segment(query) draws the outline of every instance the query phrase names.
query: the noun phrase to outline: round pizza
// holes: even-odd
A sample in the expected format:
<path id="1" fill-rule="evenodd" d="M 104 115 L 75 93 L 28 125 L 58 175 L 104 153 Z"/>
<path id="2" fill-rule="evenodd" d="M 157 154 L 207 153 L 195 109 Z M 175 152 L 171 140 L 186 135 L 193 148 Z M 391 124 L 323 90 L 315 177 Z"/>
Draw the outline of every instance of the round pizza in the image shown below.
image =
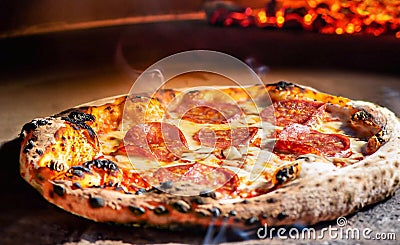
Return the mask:
<path id="1" fill-rule="evenodd" d="M 265 224 L 272 226 L 299 224 L 309 225 L 347 215 L 393 195 L 400 184 L 400 122 L 396 115 L 387 109 L 368 102 L 357 101 L 320 92 L 312 88 L 282 81 L 274 84 L 239 87 L 204 87 L 173 89 L 162 88 L 151 94 L 136 94 L 106 99 L 71 109 L 54 116 L 35 119 L 25 125 L 21 133 L 20 171 L 23 178 L 41 193 L 45 199 L 67 211 L 95 221 L 163 227 L 220 225 L 225 224 L 241 227 Z M 266 92 L 270 100 L 263 99 Z"/>

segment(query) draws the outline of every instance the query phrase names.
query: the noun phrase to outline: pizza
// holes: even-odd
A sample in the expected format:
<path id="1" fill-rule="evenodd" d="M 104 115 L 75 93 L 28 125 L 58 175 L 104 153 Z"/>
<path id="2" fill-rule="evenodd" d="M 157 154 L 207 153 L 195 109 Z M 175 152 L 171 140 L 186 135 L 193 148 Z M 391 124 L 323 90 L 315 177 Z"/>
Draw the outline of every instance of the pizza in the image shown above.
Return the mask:
<path id="1" fill-rule="evenodd" d="M 222 225 L 245 227 L 266 224 L 273 226 L 299 224 L 310 225 L 348 215 L 364 207 L 392 196 L 400 184 L 400 121 L 392 111 L 374 104 L 322 93 L 312 88 L 282 81 L 273 84 L 238 87 L 203 87 L 174 89 L 162 88 L 151 94 L 126 95 L 105 99 L 67 110 L 57 115 L 35 119 L 23 126 L 21 134 L 20 170 L 22 177 L 50 202 L 74 214 L 96 221 L 162 227 Z M 271 101 L 264 101 L 261 95 L 266 92 Z"/>

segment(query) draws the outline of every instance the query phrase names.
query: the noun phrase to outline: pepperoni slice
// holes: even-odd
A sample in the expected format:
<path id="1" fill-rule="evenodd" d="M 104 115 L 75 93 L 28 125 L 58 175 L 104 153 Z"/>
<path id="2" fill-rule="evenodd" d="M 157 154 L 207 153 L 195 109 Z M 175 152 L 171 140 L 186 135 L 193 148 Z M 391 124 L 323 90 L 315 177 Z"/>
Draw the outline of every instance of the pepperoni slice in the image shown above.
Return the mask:
<path id="1" fill-rule="evenodd" d="M 214 189 L 222 194 L 226 195 L 230 195 L 236 191 L 238 186 L 239 182 L 238 176 L 233 172 L 227 169 L 221 167 L 217 167 L 209 166 L 204 164 L 196 163 L 191 164 L 183 165 L 162 168 L 158 169 L 154 175 L 160 182 L 160 183 L 169 181 L 174 182 L 188 182 L 192 183 L 209 188 L 210 191 Z"/>
<path id="2" fill-rule="evenodd" d="M 234 103 L 231 97 L 223 93 L 216 91 L 202 91 L 202 92 L 195 90 L 184 94 L 178 105 L 173 109 L 173 112 L 178 113 L 178 117 L 183 119 L 197 123 L 223 124 L 239 118 L 243 113 L 240 107 Z"/>
<path id="3" fill-rule="evenodd" d="M 293 124 L 286 127 L 278 134 L 278 138 L 275 146 L 274 151 L 281 153 L 308 154 L 308 153 L 332 157 L 348 157 L 351 152 L 349 150 L 350 146 L 350 142 L 349 138 L 343 135 L 337 134 L 325 134 L 311 129 L 310 127 L 298 124 Z"/>
<path id="4" fill-rule="evenodd" d="M 255 127 L 243 127 L 239 128 L 224 130 L 213 130 L 209 128 L 204 128 L 200 130 L 193 135 L 193 139 L 201 144 L 201 145 L 209 147 L 214 147 L 218 149 L 225 149 L 231 146 L 239 146 L 246 145 L 256 134 L 259 128 Z"/>
<path id="5" fill-rule="evenodd" d="M 187 148 L 187 142 L 182 132 L 175 126 L 167 123 L 155 122 L 139 124 L 132 127 L 127 133 L 124 138 L 125 150 L 127 154 L 131 154 L 135 156 L 140 156 L 148 158 L 154 158 L 161 161 L 170 162 L 179 159 L 181 155 Z"/>
<path id="6" fill-rule="evenodd" d="M 126 171 L 123 173 L 123 177 L 124 179 L 123 184 L 127 189 L 127 190 L 131 192 L 135 192 L 140 189 L 149 189 L 152 187 L 151 186 L 147 180 L 145 175 L 137 173 L 137 172 L 130 171 Z"/>
<path id="7" fill-rule="evenodd" d="M 227 123 L 231 121 L 239 119 L 243 112 L 239 106 L 234 103 L 236 103 L 230 96 L 225 93 L 220 91 L 208 90 L 195 90 L 185 93 L 182 97 L 179 103 L 173 110 L 173 112 L 178 113 L 179 118 L 197 123 L 206 124 L 204 123 L 217 124 L 222 124 Z"/>
<path id="8" fill-rule="evenodd" d="M 224 124 L 234 120 L 238 118 L 242 113 L 241 109 L 237 106 L 229 103 L 225 103 L 209 102 L 207 103 L 203 103 L 200 105 L 190 105 L 192 106 L 184 105 L 187 109 L 181 117 L 182 119 L 194 122 L 203 124 L 207 123 L 214 124 Z"/>
<path id="9" fill-rule="evenodd" d="M 306 100 L 285 100 L 276 102 L 271 106 L 266 107 L 261 113 L 261 117 L 263 121 L 274 123 L 275 121 L 275 125 L 284 127 L 294 123 L 303 124 L 307 124 L 308 121 L 311 120 L 314 115 L 321 114 L 321 109 L 319 109 L 325 105 L 323 102 L 310 101 Z M 324 107 L 322 109 L 324 112 Z"/>

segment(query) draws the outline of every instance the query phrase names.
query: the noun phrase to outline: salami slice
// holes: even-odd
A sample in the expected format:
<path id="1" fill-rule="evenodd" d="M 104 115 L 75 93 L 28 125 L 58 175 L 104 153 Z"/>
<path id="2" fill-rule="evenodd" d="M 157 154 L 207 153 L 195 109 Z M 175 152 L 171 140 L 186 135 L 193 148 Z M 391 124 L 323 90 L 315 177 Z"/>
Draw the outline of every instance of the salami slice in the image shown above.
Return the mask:
<path id="1" fill-rule="evenodd" d="M 173 183 L 176 182 L 187 182 L 204 187 L 205 193 L 214 190 L 224 195 L 230 195 L 236 191 L 238 186 L 239 182 L 238 176 L 233 172 L 225 168 L 219 167 L 215 167 L 203 164 L 197 163 L 190 164 L 161 168 L 156 171 L 154 176 L 157 178 L 160 183 L 164 183 L 168 181 Z"/>
<path id="2" fill-rule="evenodd" d="M 304 124 L 308 124 L 306 123 L 313 119 L 311 118 L 315 115 L 321 116 L 325 103 L 321 102 L 305 100 L 285 100 L 276 102 L 272 105 L 265 108 L 261 113 L 261 117 L 263 121 L 270 122 L 278 126 L 287 126 L 293 123 Z"/>
<path id="3" fill-rule="evenodd" d="M 297 124 L 293 124 L 286 127 L 278 134 L 278 138 L 275 146 L 274 151 L 279 153 L 310 154 L 308 153 L 319 155 L 331 157 L 346 157 L 351 153 L 349 150 L 350 146 L 350 142 L 349 138 L 343 135 L 337 134 L 326 134 L 313 130 L 309 127 L 304 125 Z"/>
<path id="4" fill-rule="evenodd" d="M 182 132 L 175 126 L 167 123 L 155 122 L 139 124 L 132 127 L 126 134 L 124 139 L 125 149 L 128 155 L 140 156 L 148 158 L 154 158 L 161 161 L 170 162 L 179 159 L 181 155 L 187 148 L 187 142 Z"/>
<path id="5" fill-rule="evenodd" d="M 204 123 L 217 124 L 224 124 L 236 119 L 242 114 L 241 109 L 237 106 L 232 104 L 226 103 L 206 103 L 202 105 L 193 106 L 190 108 L 183 114 L 181 118 L 185 120 L 191 121 L 197 123 L 206 124 Z"/>
<path id="6" fill-rule="evenodd" d="M 138 172 L 132 171 L 125 171 L 123 174 L 123 186 L 130 192 L 134 193 L 142 189 L 151 189 L 152 187 L 148 180 L 145 178 L 149 178 L 146 175 L 137 173 Z"/>
<path id="7" fill-rule="evenodd" d="M 219 149 L 225 149 L 231 146 L 235 146 L 236 147 L 246 145 L 256 134 L 259 128 L 255 127 L 243 127 L 239 128 L 224 130 L 213 130 L 209 128 L 204 128 L 200 130 L 193 135 L 193 139 L 203 146 L 212 147 Z"/>
<path id="8" fill-rule="evenodd" d="M 241 109 L 230 97 L 225 94 L 215 91 L 209 92 L 205 94 L 200 93 L 200 91 L 192 91 L 185 94 L 178 104 L 172 111 L 178 113 L 178 117 L 183 119 L 197 123 L 206 124 L 204 123 L 217 124 L 223 124 L 239 118 L 243 113 Z"/>

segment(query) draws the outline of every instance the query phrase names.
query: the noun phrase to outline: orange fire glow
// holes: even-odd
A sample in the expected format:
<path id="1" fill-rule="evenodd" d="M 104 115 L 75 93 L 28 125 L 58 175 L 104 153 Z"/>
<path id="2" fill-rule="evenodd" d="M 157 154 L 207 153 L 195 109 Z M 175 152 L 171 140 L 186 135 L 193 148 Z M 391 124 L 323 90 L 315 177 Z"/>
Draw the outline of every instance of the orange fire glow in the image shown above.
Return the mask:
<path id="1" fill-rule="evenodd" d="M 252 13 L 248 20 L 253 20 L 253 25 L 260 27 L 275 27 L 279 28 L 298 27 L 308 30 L 326 34 L 347 34 L 364 33 L 378 36 L 387 33 L 392 34 L 400 39 L 400 0 L 270 0 L 266 7 L 261 9 L 254 9 L 250 11 L 246 7 L 246 14 Z"/>

